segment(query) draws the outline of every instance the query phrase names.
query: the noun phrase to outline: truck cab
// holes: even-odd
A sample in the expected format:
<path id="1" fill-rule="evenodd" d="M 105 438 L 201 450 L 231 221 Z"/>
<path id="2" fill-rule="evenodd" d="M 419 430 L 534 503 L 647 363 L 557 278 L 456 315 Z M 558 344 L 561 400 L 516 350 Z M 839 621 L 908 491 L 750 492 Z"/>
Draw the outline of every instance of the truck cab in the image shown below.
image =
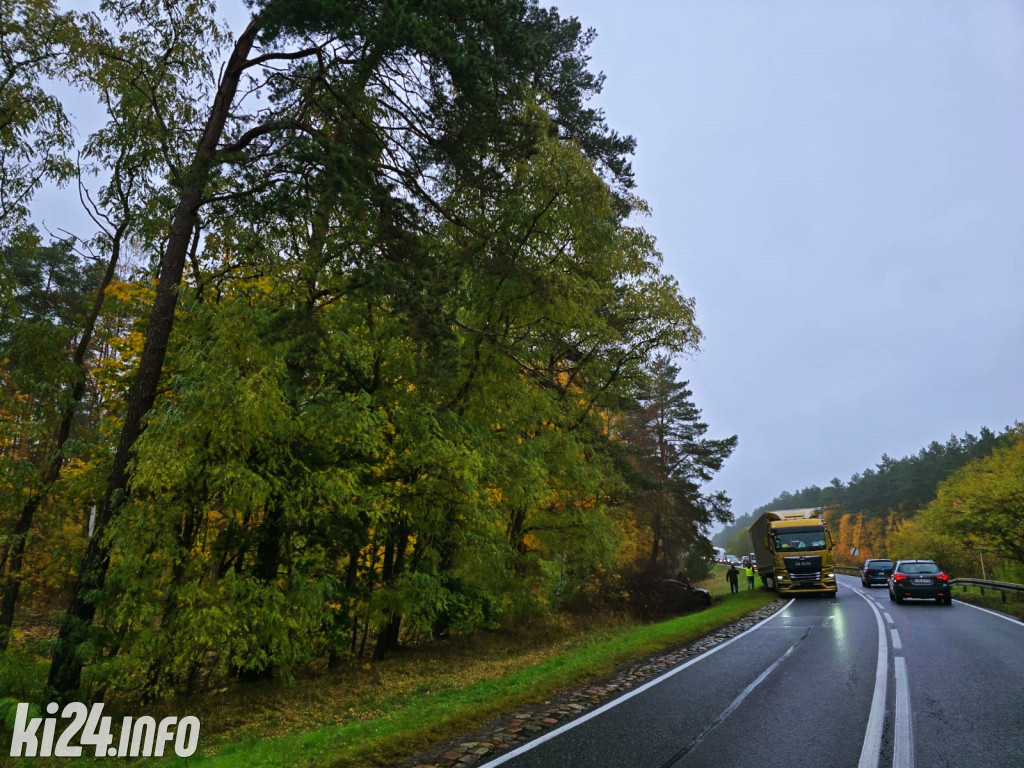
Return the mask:
<path id="1" fill-rule="evenodd" d="M 834 567 L 833 550 L 834 545 L 831 534 L 824 525 L 820 508 L 772 511 L 764 513 L 750 528 L 751 541 L 754 548 L 762 584 L 780 594 L 813 593 L 837 594 L 837 584 Z"/>

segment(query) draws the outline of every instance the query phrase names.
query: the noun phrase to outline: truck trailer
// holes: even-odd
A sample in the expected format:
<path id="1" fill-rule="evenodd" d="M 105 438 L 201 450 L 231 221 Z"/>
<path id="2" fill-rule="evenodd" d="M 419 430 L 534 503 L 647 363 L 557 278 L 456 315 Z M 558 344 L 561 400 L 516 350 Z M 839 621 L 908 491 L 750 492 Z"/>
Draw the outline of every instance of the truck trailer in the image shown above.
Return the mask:
<path id="1" fill-rule="evenodd" d="M 767 511 L 749 527 L 749 535 L 756 560 L 757 570 L 764 586 L 782 595 L 790 595 L 800 593 L 837 594 L 833 539 L 824 522 L 822 507 Z"/>

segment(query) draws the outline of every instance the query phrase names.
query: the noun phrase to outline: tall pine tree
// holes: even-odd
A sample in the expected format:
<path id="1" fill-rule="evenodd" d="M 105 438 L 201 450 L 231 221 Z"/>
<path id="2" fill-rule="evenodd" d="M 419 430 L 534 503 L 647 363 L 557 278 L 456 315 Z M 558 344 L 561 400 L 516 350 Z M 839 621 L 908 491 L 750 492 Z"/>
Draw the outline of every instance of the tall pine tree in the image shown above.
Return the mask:
<path id="1" fill-rule="evenodd" d="M 638 522 L 650 531 L 650 563 L 656 566 L 661 559 L 671 568 L 678 565 L 686 551 L 706 537 L 707 527 L 714 522 L 731 522 L 730 500 L 723 492 L 705 493 L 702 488 L 720 469 L 737 445 L 737 435 L 722 439 L 707 438 L 708 425 L 701 420 L 701 411 L 693 402 L 689 382 L 679 380 L 680 369 L 667 356 L 659 355 L 652 360 L 648 380 L 639 395 L 637 407 L 629 414 L 624 435 L 632 448 L 639 492 L 633 502 Z"/>

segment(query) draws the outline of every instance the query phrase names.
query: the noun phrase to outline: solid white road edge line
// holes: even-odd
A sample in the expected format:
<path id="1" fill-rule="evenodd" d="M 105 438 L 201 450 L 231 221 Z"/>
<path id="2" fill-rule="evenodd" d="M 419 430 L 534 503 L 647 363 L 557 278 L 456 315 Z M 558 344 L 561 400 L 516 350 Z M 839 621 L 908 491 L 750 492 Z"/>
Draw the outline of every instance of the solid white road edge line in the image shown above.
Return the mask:
<path id="1" fill-rule="evenodd" d="M 775 618 L 791 605 L 795 601 L 792 599 L 776 612 L 743 632 L 723 642 L 652 680 L 626 693 L 610 702 L 515 749 L 481 765 L 480 768 L 489 768 L 500 765 L 561 734 L 603 713 L 671 677 L 692 665 L 706 658 L 748 634 L 762 627 Z"/>
<path id="2" fill-rule="evenodd" d="M 888 641 L 881 613 L 873 599 L 855 589 L 849 588 L 868 603 L 876 618 L 878 644 L 874 690 L 872 698 L 872 702 L 861 753 L 858 768 L 877 768 L 880 755 L 884 721 L 888 674 Z"/>
<path id="3" fill-rule="evenodd" d="M 1001 618 L 1020 626 L 1024 626 L 1024 622 L 1021 621 L 1013 617 L 967 602 L 956 600 L 955 602 L 990 614 L 999 618 Z"/>

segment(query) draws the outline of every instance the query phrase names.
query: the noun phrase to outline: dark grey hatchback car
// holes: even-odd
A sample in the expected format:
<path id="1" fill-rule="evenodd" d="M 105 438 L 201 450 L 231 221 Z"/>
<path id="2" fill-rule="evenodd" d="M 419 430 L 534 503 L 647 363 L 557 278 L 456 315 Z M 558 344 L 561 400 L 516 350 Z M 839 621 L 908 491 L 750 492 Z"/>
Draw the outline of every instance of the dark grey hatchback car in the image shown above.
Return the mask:
<path id="1" fill-rule="evenodd" d="M 894 562 L 889 559 L 867 559 L 863 564 L 860 575 L 863 587 L 869 587 L 875 584 L 886 584 L 889 576 L 892 572 L 894 567 Z"/>
<path id="2" fill-rule="evenodd" d="M 905 598 L 933 599 L 938 603 L 949 606 L 952 601 L 948 575 L 941 570 L 933 560 L 902 560 L 897 562 L 888 580 L 889 599 L 901 604 Z"/>

